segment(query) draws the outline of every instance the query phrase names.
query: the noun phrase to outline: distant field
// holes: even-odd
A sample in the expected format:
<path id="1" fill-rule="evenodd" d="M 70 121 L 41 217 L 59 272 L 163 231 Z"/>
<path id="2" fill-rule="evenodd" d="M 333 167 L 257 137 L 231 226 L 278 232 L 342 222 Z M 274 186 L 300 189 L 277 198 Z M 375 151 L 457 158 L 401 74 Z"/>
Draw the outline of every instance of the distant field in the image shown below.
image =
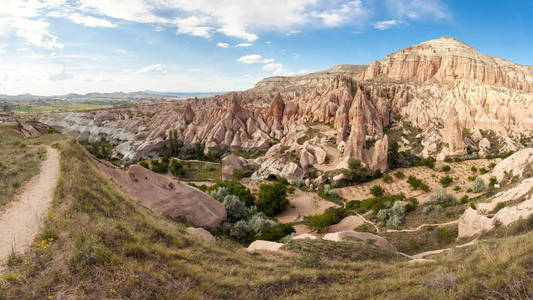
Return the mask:
<path id="1" fill-rule="evenodd" d="M 29 106 L 19 107 L 14 109 L 15 112 L 28 113 L 46 112 L 67 111 L 74 111 L 91 110 L 95 109 L 108 108 L 112 106 L 112 105 L 88 104 L 75 104 L 71 105 L 49 106 Z"/>

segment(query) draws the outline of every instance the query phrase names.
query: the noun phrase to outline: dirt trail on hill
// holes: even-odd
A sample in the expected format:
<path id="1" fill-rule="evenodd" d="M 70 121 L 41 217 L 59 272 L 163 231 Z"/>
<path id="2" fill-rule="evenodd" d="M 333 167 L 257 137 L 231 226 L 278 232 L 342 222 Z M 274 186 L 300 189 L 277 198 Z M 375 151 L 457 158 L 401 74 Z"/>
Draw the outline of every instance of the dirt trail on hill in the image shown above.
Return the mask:
<path id="1" fill-rule="evenodd" d="M 8 256 L 13 250 L 19 253 L 24 252 L 30 245 L 38 231 L 53 199 L 56 186 L 60 172 L 59 151 L 47 146 L 47 156 L 41 167 L 40 173 L 32 178 L 29 183 L 24 186 L 22 194 L 18 196 L 16 201 L 10 202 L 0 216 L 0 235 L 3 241 L 0 245 L 0 271 Z"/>

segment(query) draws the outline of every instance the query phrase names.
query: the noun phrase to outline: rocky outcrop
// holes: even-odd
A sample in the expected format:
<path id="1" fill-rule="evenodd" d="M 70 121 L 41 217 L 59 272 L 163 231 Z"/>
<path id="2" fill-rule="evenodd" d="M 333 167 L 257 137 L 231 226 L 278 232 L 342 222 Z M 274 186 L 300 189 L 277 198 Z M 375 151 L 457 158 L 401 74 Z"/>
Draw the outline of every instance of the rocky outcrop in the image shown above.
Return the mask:
<path id="1" fill-rule="evenodd" d="M 489 85 L 499 85 L 527 92 L 533 92 L 533 75 L 528 68 L 497 57 L 493 57 L 482 54 L 468 45 L 451 37 L 445 37 L 429 41 L 390 54 L 380 61 L 375 61 L 358 77 L 363 80 L 384 76 L 397 80 L 408 80 L 427 81 L 432 79 L 442 82 L 453 82 L 459 79 L 465 79 L 476 80 Z"/>
<path id="2" fill-rule="evenodd" d="M 201 227 L 212 229 L 216 229 L 220 223 L 226 220 L 226 210 L 223 204 L 219 202 L 210 196 L 195 188 L 188 185 L 155 173 L 138 165 L 133 165 L 126 171 L 98 163 L 98 167 L 102 171 L 129 193 L 131 197 L 139 201 L 156 212 L 169 218 L 189 223 Z"/>
<path id="3" fill-rule="evenodd" d="M 526 148 L 508 157 L 497 164 L 491 172 L 491 176 L 495 176 L 498 182 L 505 182 L 510 180 L 514 178 L 521 178 L 526 175 L 531 176 L 533 175 L 533 148 Z"/>
<path id="4" fill-rule="evenodd" d="M 462 156 L 467 154 L 466 147 L 462 137 L 462 129 L 461 129 L 458 117 L 457 112 L 455 108 L 451 108 L 444 120 L 444 127 L 442 137 L 443 135 L 443 141 L 447 146 L 443 152 L 445 158 L 451 156 Z"/>
<path id="5" fill-rule="evenodd" d="M 280 248 L 285 245 L 284 244 L 270 241 L 257 240 L 253 242 L 248 246 L 247 251 L 256 251 L 260 250 L 267 251 L 276 251 L 274 252 L 280 251 Z"/>
<path id="6" fill-rule="evenodd" d="M 244 172 L 248 172 L 252 173 L 257 167 L 257 164 L 253 160 L 249 160 L 236 155 L 232 154 L 227 156 L 222 159 L 222 180 L 233 180 L 234 176 L 235 170 L 240 170 Z"/>
<path id="7" fill-rule="evenodd" d="M 336 241 L 337 242 L 341 241 L 345 238 L 353 238 L 358 239 L 364 241 L 369 241 L 375 245 L 382 248 L 389 250 L 393 252 L 397 252 L 397 248 L 385 239 L 379 236 L 375 235 L 371 233 L 364 232 L 348 231 L 343 231 L 341 232 L 329 233 L 323 236 L 324 240 Z"/>

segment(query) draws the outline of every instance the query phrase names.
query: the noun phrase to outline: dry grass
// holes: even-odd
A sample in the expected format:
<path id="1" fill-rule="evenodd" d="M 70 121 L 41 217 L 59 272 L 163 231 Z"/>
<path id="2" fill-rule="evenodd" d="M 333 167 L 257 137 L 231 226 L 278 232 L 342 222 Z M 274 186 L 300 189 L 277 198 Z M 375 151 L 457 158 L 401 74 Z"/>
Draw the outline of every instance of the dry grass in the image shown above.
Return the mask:
<path id="1" fill-rule="evenodd" d="M 122 195 L 117 187 L 107 181 L 92 167 L 79 145 L 62 143 L 61 174 L 53 206 L 43 228 L 43 235 L 35 239 L 36 246 L 22 256 L 22 263 L 15 263 L 6 270 L 0 280 L 0 298 L 27 299 L 42 299 L 52 295 L 54 299 L 76 298 L 191 299 L 274 299 L 278 298 L 301 299 L 463 299 L 494 291 L 506 291 L 507 283 L 528 275 L 532 265 L 533 232 L 505 238 L 483 241 L 473 247 L 451 251 L 435 257 L 436 263 L 417 265 L 407 264 L 404 259 L 360 242 L 349 241 L 337 244 L 323 241 L 291 243 L 288 247 L 294 250 L 292 255 L 249 253 L 243 250 L 235 243 L 222 237 L 214 244 L 201 242 L 184 233 L 184 226 L 158 217 L 132 200 Z M 44 239 L 47 247 L 43 248 L 41 244 Z"/>
<path id="2" fill-rule="evenodd" d="M 0 208 L 13 200 L 24 184 L 30 180 L 34 176 L 39 173 L 40 164 L 46 157 L 46 149 L 41 147 L 31 147 L 27 145 L 27 141 L 22 138 L 15 130 L 0 126 Z"/>

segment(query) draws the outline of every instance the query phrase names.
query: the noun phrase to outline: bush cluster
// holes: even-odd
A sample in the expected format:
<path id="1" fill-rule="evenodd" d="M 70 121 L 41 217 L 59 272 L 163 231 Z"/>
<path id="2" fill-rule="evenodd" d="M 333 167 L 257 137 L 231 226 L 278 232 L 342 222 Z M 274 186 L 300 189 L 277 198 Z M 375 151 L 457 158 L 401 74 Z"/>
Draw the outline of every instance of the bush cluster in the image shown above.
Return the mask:
<path id="1" fill-rule="evenodd" d="M 430 196 L 430 200 L 429 204 L 435 204 L 439 205 L 444 208 L 458 204 L 457 198 L 452 194 L 448 194 L 445 188 L 437 188 Z"/>
<path id="2" fill-rule="evenodd" d="M 332 225 L 339 223 L 346 215 L 345 209 L 340 208 L 328 208 L 324 213 L 312 216 L 306 217 L 306 224 L 312 229 L 321 231 L 326 228 Z"/>
<path id="3" fill-rule="evenodd" d="M 285 209 L 289 202 L 287 198 L 287 184 L 288 184 L 286 180 L 280 180 L 272 184 L 264 184 L 260 186 L 257 205 L 258 209 L 263 212 L 268 216 L 273 216 Z"/>
<path id="4" fill-rule="evenodd" d="M 170 165 L 170 171 L 173 175 L 178 177 L 182 177 L 185 175 L 185 171 L 182 163 L 175 159 L 173 159 Z"/>
<path id="5" fill-rule="evenodd" d="M 151 163 L 151 170 L 157 173 L 167 173 L 168 171 L 168 160 L 165 160 L 163 157 L 160 162 L 160 160 L 152 160 Z"/>
<path id="6" fill-rule="evenodd" d="M 397 227 L 402 224 L 405 218 L 406 210 L 406 201 L 398 201 L 393 204 L 391 208 L 380 209 L 376 216 L 379 220 L 378 225 L 382 227 Z"/>
<path id="7" fill-rule="evenodd" d="M 443 187 L 447 187 L 448 186 L 453 182 L 453 178 L 451 178 L 451 177 L 447 175 L 447 176 L 442 177 L 439 182 L 440 182 L 440 183 Z"/>
<path id="8" fill-rule="evenodd" d="M 419 189 L 425 192 L 428 192 L 429 190 L 429 186 L 421 180 L 412 175 L 408 177 L 407 183 L 411 186 L 413 190 L 415 190 Z"/>

